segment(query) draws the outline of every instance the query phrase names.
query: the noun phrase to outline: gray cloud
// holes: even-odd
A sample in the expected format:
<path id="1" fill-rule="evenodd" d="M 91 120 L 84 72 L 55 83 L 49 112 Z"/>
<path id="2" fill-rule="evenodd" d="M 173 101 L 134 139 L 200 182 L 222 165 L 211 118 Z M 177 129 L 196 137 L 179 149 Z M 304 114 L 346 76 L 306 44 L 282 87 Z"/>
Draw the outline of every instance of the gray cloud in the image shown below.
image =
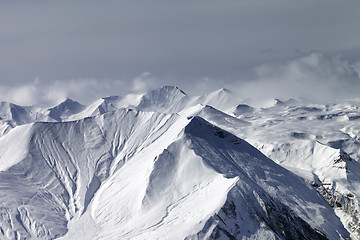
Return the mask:
<path id="1" fill-rule="evenodd" d="M 243 96 L 249 97 L 260 100 L 279 98 L 287 99 L 292 98 L 305 98 L 310 100 L 323 102 L 344 99 L 358 98 L 360 92 L 359 63 L 353 64 L 339 56 L 327 57 L 320 53 L 316 52 L 315 52 L 296 58 L 281 64 L 281 63 L 264 64 L 254 68 L 255 78 L 247 82 L 241 82 L 237 84 L 238 92 Z"/>
<path id="2" fill-rule="evenodd" d="M 2 101 L 7 101 L 22 105 L 31 105 L 50 106 L 59 103 L 67 97 L 80 101 L 82 103 L 88 104 L 93 101 L 102 97 L 114 95 L 123 95 L 130 92 L 123 88 L 125 82 L 121 80 L 116 80 L 104 79 L 100 80 L 96 79 L 73 79 L 49 81 L 45 82 L 35 78 L 35 80 L 26 84 L 12 85 L 0 85 L 0 93 Z"/>
<path id="3" fill-rule="evenodd" d="M 291 98 L 304 98 L 318 102 L 327 102 L 342 99 L 358 98 L 360 90 L 360 62 L 351 63 L 339 56 L 332 56 L 328 57 L 318 52 L 313 52 L 284 62 L 262 64 L 252 69 L 253 75 L 245 80 L 241 79 L 231 82 L 220 79 L 203 77 L 189 82 L 170 80 L 163 80 L 149 72 L 145 72 L 130 80 L 114 79 L 77 79 L 49 81 L 42 81 L 38 79 L 26 84 L 10 85 L 0 85 L 0 92 L 1 100 L 9 101 L 23 105 L 39 104 L 45 106 L 53 105 L 68 97 L 87 104 L 99 98 L 112 95 L 124 95 L 130 93 L 143 93 L 148 90 L 167 85 L 176 85 L 192 96 L 207 93 L 222 87 L 230 89 L 245 99 L 250 98 L 259 104 L 275 98 L 279 98 L 285 100 Z"/>
<path id="4" fill-rule="evenodd" d="M 265 63 L 281 62 L 315 50 L 328 56 L 341 55 L 352 63 L 360 59 L 360 36 L 357 24 L 360 20 L 360 2 L 356 0 L 287 1 L 283 0 L 267 1 L 263 0 L 249 1 L 216 0 L 204 1 L 197 0 L 171 1 L 160 0 L 148 1 L 117 1 L 113 0 L 97 1 L 50 1 L 37 0 L 33 1 L 9 1 L 0 3 L 0 85 L 12 89 L 34 85 L 32 80 L 39 76 L 42 86 L 60 86 L 59 82 L 75 82 L 79 79 L 79 85 L 96 86 L 90 82 L 97 80 L 100 89 L 110 81 L 115 81 L 121 91 L 143 90 L 148 87 L 153 88 L 163 84 L 177 85 L 194 94 L 226 85 L 231 86 L 254 79 L 251 69 Z M 136 79 L 144 72 L 152 73 L 150 79 L 142 80 Z M 120 79 L 122 86 L 115 80 L 102 80 L 100 79 Z M 46 88 L 37 84 L 36 88 Z M 60 81 L 57 79 L 74 79 Z"/>

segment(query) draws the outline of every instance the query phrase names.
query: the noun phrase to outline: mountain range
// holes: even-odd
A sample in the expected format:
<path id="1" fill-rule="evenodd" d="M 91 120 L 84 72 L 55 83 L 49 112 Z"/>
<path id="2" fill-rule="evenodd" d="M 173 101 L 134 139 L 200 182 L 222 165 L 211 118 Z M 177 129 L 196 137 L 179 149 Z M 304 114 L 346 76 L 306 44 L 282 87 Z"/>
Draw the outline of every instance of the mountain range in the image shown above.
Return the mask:
<path id="1" fill-rule="evenodd" d="M 0 239 L 258 239 L 360 239 L 360 99 L 337 101 L 321 104 L 301 99 L 273 100 L 262 106 L 252 105 L 256 100 L 243 99 L 231 90 L 222 89 L 200 96 L 191 97 L 177 87 L 167 86 L 137 95 L 104 97 L 86 106 L 68 98 L 54 107 L 21 106 L 6 102 L 0 104 Z"/>

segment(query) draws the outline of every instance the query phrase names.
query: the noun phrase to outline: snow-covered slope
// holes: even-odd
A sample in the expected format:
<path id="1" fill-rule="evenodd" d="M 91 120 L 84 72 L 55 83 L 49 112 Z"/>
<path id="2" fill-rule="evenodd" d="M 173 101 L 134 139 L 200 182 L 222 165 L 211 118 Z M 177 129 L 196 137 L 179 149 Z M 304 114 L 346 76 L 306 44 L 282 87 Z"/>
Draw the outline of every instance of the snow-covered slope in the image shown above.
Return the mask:
<path id="1" fill-rule="evenodd" d="M 168 86 L 167 86 L 151 91 L 143 95 L 137 109 L 145 111 L 151 111 L 164 112 L 175 113 L 183 109 L 187 105 L 189 98 L 183 91 L 176 87 Z"/>
<path id="2" fill-rule="evenodd" d="M 360 177 L 359 173 L 360 145 L 359 138 L 360 122 L 356 120 L 359 115 L 360 101 L 351 101 L 326 105 L 312 104 L 305 101 L 290 100 L 278 102 L 273 107 L 257 109 L 251 113 L 238 114 L 239 119 L 245 120 L 251 123 L 250 128 L 237 130 L 226 126 L 219 122 L 220 126 L 247 140 L 276 162 L 312 183 L 317 190 L 326 199 L 343 222 L 346 228 L 352 232 L 354 238 L 360 238 L 360 220 L 359 216 L 360 208 L 359 202 L 360 194 Z"/>
<path id="3" fill-rule="evenodd" d="M 148 113 L 142 113 L 123 109 L 108 115 L 103 115 L 96 118 L 89 118 L 77 122 L 59 123 L 37 123 L 30 126 L 32 134 L 22 142 L 26 143 L 27 153 L 22 153 L 22 160 L 17 153 L 17 148 L 11 149 L 6 152 L 1 152 L 0 159 L 6 159 L 6 166 L 1 168 L 0 179 L 2 209 L 1 216 L 3 220 L 1 226 L 3 238 L 7 237 L 13 240 L 16 236 L 48 239 L 63 235 L 67 230 L 67 221 L 84 213 L 94 194 L 104 180 L 126 162 L 128 158 L 147 145 L 151 143 L 167 130 L 172 124 L 176 116 Z M 5 136 L 5 142 L 9 142 L 16 137 L 23 137 L 21 132 L 15 129 Z"/>
<path id="4" fill-rule="evenodd" d="M 360 183 L 359 100 L 321 105 L 298 100 L 281 101 L 275 99 L 271 107 L 257 108 L 245 104 L 236 94 L 224 89 L 198 97 L 190 97 L 178 88 L 168 86 L 140 95 L 117 96 L 104 98 L 86 106 L 69 99 L 52 108 L 23 107 L 8 103 L 1 104 L 0 169 L 0 239 L 245 239 L 340 239 L 350 237 L 357 240 L 360 235 L 359 211 Z"/>

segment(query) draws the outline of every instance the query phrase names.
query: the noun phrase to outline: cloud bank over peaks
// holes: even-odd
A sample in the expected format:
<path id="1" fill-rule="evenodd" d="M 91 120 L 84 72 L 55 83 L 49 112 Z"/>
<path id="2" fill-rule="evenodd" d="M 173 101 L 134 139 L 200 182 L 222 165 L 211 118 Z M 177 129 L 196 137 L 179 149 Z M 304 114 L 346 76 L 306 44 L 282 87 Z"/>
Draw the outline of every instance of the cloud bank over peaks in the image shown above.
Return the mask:
<path id="1" fill-rule="evenodd" d="M 238 92 L 243 96 L 261 99 L 272 98 L 294 98 L 299 97 L 317 101 L 329 101 L 337 99 L 347 99 L 359 97 L 360 89 L 360 62 L 355 63 L 351 63 L 339 56 L 328 57 L 318 52 L 310 52 L 312 53 L 295 58 L 284 63 L 266 64 L 254 68 L 254 76 L 251 81 L 237 83 Z"/>
<path id="2" fill-rule="evenodd" d="M 252 75 L 246 74 L 236 79 L 218 79 L 206 77 L 199 79 L 186 79 L 174 76 L 170 79 L 164 79 L 149 72 L 145 72 L 132 79 L 116 79 L 103 79 L 87 78 L 60 80 L 43 80 L 38 78 L 26 84 L 16 85 L 10 85 L 0 84 L 0 101 L 7 101 L 22 105 L 32 105 L 49 106 L 57 104 L 67 97 L 86 104 L 103 97 L 117 95 L 125 95 L 131 93 L 143 93 L 167 85 L 177 86 L 191 96 L 201 95 L 224 87 L 231 90 L 242 98 L 250 98 L 259 103 L 276 98 L 282 99 L 297 98 L 303 98 L 314 101 L 327 102 L 343 99 L 359 98 L 360 88 L 360 62 L 350 62 L 340 56 L 327 56 L 318 52 L 312 52 L 284 62 L 276 62 L 263 64 L 253 68 Z"/>
<path id="3" fill-rule="evenodd" d="M 26 106 L 27 105 L 51 106 L 56 104 L 68 97 L 87 104 L 99 98 L 112 95 L 119 95 L 127 93 L 126 85 L 123 80 L 101 79 L 103 80 L 82 78 L 80 79 L 56 80 L 52 81 L 43 81 L 37 78 L 33 81 L 19 86 L 0 85 L 0 94 L 1 98 L 0 101 L 7 101 Z"/>
<path id="4" fill-rule="evenodd" d="M 137 92 L 146 92 L 146 91 L 155 87 L 160 87 L 160 84 L 158 79 L 149 72 L 144 72 L 139 76 L 134 79 L 132 83 L 132 91 Z"/>

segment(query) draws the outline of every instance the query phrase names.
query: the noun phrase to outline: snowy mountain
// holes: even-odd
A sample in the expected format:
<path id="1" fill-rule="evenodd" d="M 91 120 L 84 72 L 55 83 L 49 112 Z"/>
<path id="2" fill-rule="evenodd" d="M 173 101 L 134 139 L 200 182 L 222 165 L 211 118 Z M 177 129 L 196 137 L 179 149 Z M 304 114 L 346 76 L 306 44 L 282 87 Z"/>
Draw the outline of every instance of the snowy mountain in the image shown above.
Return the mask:
<path id="1" fill-rule="evenodd" d="M 159 89 L 154 90 L 150 91 L 142 96 L 140 102 L 136 108 L 143 111 L 150 111 L 175 113 L 183 109 L 187 105 L 189 98 L 183 91 L 176 87 L 166 86 Z"/>
<path id="2" fill-rule="evenodd" d="M 244 104 L 240 104 L 236 106 L 231 112 L 236 116 L 246 115 L 251 114 L 253 113 L 255 109 L 252 107 L 248 105 Z"/>
<path id="3" fill-rule="evenodd" d="M 233 92 L 227 89 L 223 88 L 220 89 L 215 91 L 208 94 L 206 94 L 196 97 L 192 98 L 191 105 L 199 104 L 212 106 L 213 107 L 219 110 L 223 111 L 227 113 L 233 107 L 237 105 L 244 100 L 241 98 Z"/>
<path id="4" fill-rule="evenodd" d="M 300 100 L 275 101 L 270 107 L 257 108 L 247 105 L 236 94 L 224 89 L 196 97 L 189 96 L 177 87 L 168 86 L 140 95 L 106 97 L 86 106 L 69 99 L 52 108 L 23 107 L 8 103 L 1 103 L 0 122 L 3 129 L 0 142 L 0 239 L 333 239 L 360 238 L 359 200 L 360 196 L 360 146 L 359 100 L 322 105 Z"/>
<path id="5" fill-rule="evenodd" d="M 73 99 L 66 98 L 64 101 L 57 105 L 49 109 L 48 110 L 48 116 L 53 119 L 60 122 L 66 120 L 71 116 L 77 114 L 83 110 L 86 107 L 77 102 L 72 100 Z"/>

